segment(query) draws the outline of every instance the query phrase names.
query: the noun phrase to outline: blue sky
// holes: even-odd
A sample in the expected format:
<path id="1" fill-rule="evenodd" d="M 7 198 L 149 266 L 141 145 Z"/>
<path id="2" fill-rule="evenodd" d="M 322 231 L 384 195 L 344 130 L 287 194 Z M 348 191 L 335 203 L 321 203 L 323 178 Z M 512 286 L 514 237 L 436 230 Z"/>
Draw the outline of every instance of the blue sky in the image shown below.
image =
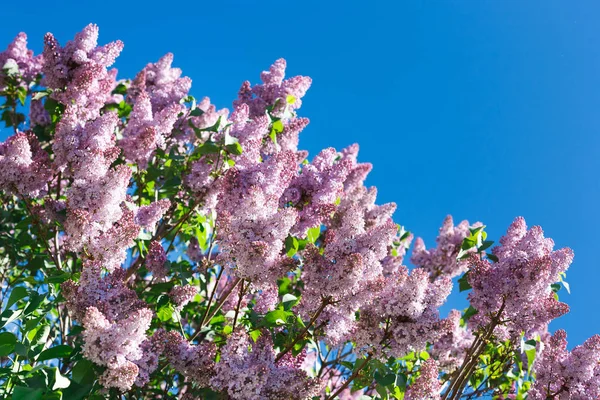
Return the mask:
<path id="1" fill-rule="evenodd" d="M 116 65 L 121 77 L 132 77 L 141 67 L 168 52 L 175 53 L 175 64 L 193 79 L 192 93 L 197 97 L 209 96 L 218 107 L 229 107 L 243 80 L 257 81 L 260 72 L 281 56 L 287 59 L 289 74 L 311 75 L 313 83 L 300 112 L 312 121 L 301 137 L 301 146 L 313 154 L 330 145 L 339 149 L 357 141 L 361 146 L 360 158 L 375 165 L 367 183 L 378 186 L 380 202 L 397 202 L 396 220 L 431 244 L 445 215 L 487 223 L 491 238 L 498 239 L 515 216 L 523 215 L 530 225 L 541 225 L 558 247 L 571 246 L 576 257 L 568 276 L 573 294 L 561 293 L 561 299 L 571 304 L 572 312 L 551 325 L 568 329 L 571 346 L 600 331 L 598 287 L 600 276 L 596 227 L 600 226 L 599 134 L 600 128 L 600 30 L 597 26 L 600 4 L 592 1 L 387 1 L 297 1 L 141 2 L 45 1 L 31 0 L 25 3 L 7 2 L 1 8 L 0 49 L 20 31 L 28 32 L 31 48 L 40 52 L 44 33 L 51 30 L 63 44 L 90 21 L 100 25 L 100 42 L 122 39 L 126 46 Z M 451 305 L 461 304 L 454 295 Z"/>

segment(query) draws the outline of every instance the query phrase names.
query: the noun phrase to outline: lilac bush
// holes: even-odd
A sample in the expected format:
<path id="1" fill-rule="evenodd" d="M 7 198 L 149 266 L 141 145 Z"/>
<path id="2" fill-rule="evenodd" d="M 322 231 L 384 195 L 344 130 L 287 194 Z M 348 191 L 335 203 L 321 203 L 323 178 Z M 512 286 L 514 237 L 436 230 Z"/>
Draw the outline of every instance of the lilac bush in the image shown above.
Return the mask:
<path id="1" fill-rule="evenodd" d="M 328 147 L 312 157 L 299 148 L 299 135 L 309 122 L 298 114 L 312 80 L 305 76 L 285 77 L 286 62 L 281 58 L 260 75 L 261 84 L 243 83 L 231 110 L 215 108 L 208 97 L 198 101 L 190 94 L 191 80 L 175 67 L 172 53 L 144 67 L 132 80 L 122 79 L 112 67 L 124 45 L 119 41 L 99 46 L 97 25 L 89 25 L 63 46 L 50 32 L 44 38 L 44 53 L 34 56 L 23 32 L 0 55 L 1 120 L 14 132 L 0 147 L 0 267 L 3 307 L 0 317 L 0 392 L 8 399 L 53 399 L 110 398 L 137 399 L 451 399 L 484 397 L 502 399 L 594 399 L 600 397 L 600 343 L 597 335 L 568 352 L 565 331 L 548 332 L 548 324 L 570 310 L 557 298 L 574 255 L 570 249 L 555 249 L 540 227 L 527 228 L 524 218 L 517 218 L 495 248 L 483 224 L 446 218 L 433 249 L 417 237 L 410 258 L 414 269 L 403 264 L 414 235 L 393 221 L 396 204 L 377 204 L 377 188 L 364 186 L 372 164 L 359 162 L 357 144 L 338 150 Z M 454 288 L 467 294 L 470 307 L 442 316 L 439 310 Z"/>

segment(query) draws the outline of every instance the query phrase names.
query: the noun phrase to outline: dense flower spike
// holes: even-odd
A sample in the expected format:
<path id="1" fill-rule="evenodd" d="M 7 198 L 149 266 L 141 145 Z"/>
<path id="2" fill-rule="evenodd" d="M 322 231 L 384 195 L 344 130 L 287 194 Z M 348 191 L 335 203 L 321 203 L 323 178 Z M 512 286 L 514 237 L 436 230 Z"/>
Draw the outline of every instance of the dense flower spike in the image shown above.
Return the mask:
<path id="1" fill-rule="evenodd" d="M 128 318 L 120 320 L 118 324 L 111 323 L 105 316 L 94 307 L 88 307 L 82 323 L 86 329 L 83 334 L 85 340 L 83 348 L 83 353 L 86 357 L 100 365 L 107 367 L 100 379 L 105 387 L 115 387 L 122 391 L 129 390 L 137 378 L 139 369 L 134 362 L 142 358 L 142 350 L 140 346 L 146 339 L 145 332 L 149 327 L 153 315 L 149 309 L 141 309 L 131 314 Z"/>
<path id="2" fill-rule="evenodd" d="M 52 177 L 48 155 L 40 146 L 34 134 L 20 132 L 6 139 L 6 142 L 0 144 L 0 189 L 9 193 L 13 193 L 22 196 L 37 196 L 45 192 L 47 183 Z"/>
<path id="3" fill-rule="evenodd" d="M 514 336 L 524 332 L 528 335 L 535 333 L 544 333 L 550 321 L 568 312 L 568 306 L 556 300 L 551 289 L 552 284 L 559 281 L 562 273 L 567 270 L 573 259 L 573 252 L 567 248 L 553 251 L 554 243 L 551 239 L 545 238 L 541 227 L 535 226 L 528 230 L 524 219 L 519 217 L 512 224 L 504 237 L 500 240 L 501 244 L 493 249 L 493 254 L 498 258 L 498 262 L 492 263 L 473 255 L 469 260 L 472 266 L 468 276 L 469 282 L 473 289 L 469 296 L 470 303 L 479 313 L 473 317 L 473 322 L 482 326 L 488 324 L 492 316 L 502 311 L 502 318 L 511 321 L 506 324 L 507 331 L 502 335 Z"/>
<path id="4" fill-rule="evenodd" d="M 452 282 L 446 277 L 430 283 L 428 271 L 421 269 L 415 269 L 410 272 L 405 267 L 387 279 L 386 285 L 373 302 L 362 310 L 356 335 L 356 343 L 366 348 L 384 342 L 389 343 L 389 349 L 385 352 L 398 356 L 402 356 L 412 351 L 424 350 L 429 342 L 434 342 L 447 332 L 444 322 L 439 319 L 438 307 L 444 303 L 452 288 Z"/>
<path id="5" fill-rule="evenodd" d="M 102 272 L 102 265 L 98 262 L 85 262 L 79 283 L 69 280 L 62 284 L 62 292 L 67 301 L 68 309 L 78 321 L 82 321 L 88 308 L 92 306 L 96 308 L 111 321 L 117 321 L 125 318 L 129 315 L 145 307 L 145 303 L 138 298 L 136 292 L 127 286 L 123 280 L 125 271 L 120 268 L 105 276 Z"/>
<path id="6" fill-rule="evenodd" d="M 76 179 L 97 180 L 105 176 L 110 166 L 119 156 L 119 151 L 115 146 L 115 132 L 118 121 L 117 113 L 108 112 L 83 126 L 79 126 L 73 129 L 64 125 L 59 125 L 53 146 L 55 157 L 54 164 L 56 168 L 63 170 L 67 176 L 71 176 Z"/>
<path id="7" fill-rule="evenodd" d="M 166 277 L 168 270 L 166 266 L 167 262 L 167 258 L 166 253 L 163 247 L 160 242 L 156 241 L 151 241 L 150 246 L 145 262 L 148 271 L 152 273 L 153 277 L 159 281 Z"/>
<path id="8" fill-rule="evenodd" d="M 27 35 L 21 31 L 8 46 L 6 50 L 0 53 L 0 91 L 5 89 L 5 81 L 7 73 L 16 75 L 21 78 L 23 82 L 27 86 L 32 83 L 41 71 L 43 59 L 41 55 L 34 56 L 32 50 L 27 49 Z"/>
<path id="9" fill-rule="evenodd" d="M 65 224 L 65 230 L 68 236 L 69 247 L 75 250 L 81 249 L 83 245 L 98 237 L 104 232 L 108 232 L 123 215 L 122 203 L 126 200 L 126 191 L 132 171 L 124 165 L 120 165 L 116 169 L 108 171 L 107 175 L 95 181 L 75 180 L 67 195 L 67 220 Z"/>
<path id="10" fill-rule="evenodd" d="M 216 347 L 214 343 L 206 342 L 199 345 L 192 345 L 176 332 L 168 332 L 163 334 L 165 343 L 165 355 L 173 367 L 175 369 L 190 379 L 196 384 L 201 387 L 208 387 L 211 379 L 215 373 L 215 367 Z"/>
<path id="11" fill-rule="evenodd" d="M 544 400 L 550 398 L 571 399 L 575 400 L 582 399 L 595 399 L 600 397 L 600 336 L 596 335 L 587 340 L 584 344 L 577 346 L 571 351 L 567 351 L 566 331 L 558 330 L 545 341 L 545 346 L 541 356 L 535 363 L 536 381 L 528 397 L 533 400 Z"/>
<path id="12" fill-rule="evenodd" d="M 180 100 L 186 96 L 191 86 L 191 79 L 187 77 L 181 77 L 182 71 L 178 68 L 172 68 L 173 54 L 169 53 L 164 56 L 156 63 L 150 63 L 137 75 L 130 88 L 128 93 L 137 101 L 138 96 L 144 91 L 148 93 L 152 106 L 152 112 L 157 113 L 174 104 L 178 104 Z"/>
<path id="13" fill-rule="evenodd" d="M 336 202 L 343 193 L 343 185 L 352 167 L 352 161 L 345 159 L 336 162 L 337 152 L 331 147 L 320 152 L 310 164 L 304 165 L 300 174 L 291 183 L 282 196 L 280 202 L 281 207 L 289 206 L 298 209 L 298 221 L 292 229 L 291 234 L 302 238 L 306 235 L 307 229 L 320 226 L 336 210 Z"/>
<path id="14" fill-rule="evenodd" d="M 108 70 L 124 46 L 119 41 L 98 47 L 98 27 L 90 24 L 62 47 L 51 33 L 46 35 L 43 56 L 33 56 L 22 33 L 0 55 L 0 96 L 5 98 L 2 119 L 16 131 L 0 147 L 0 297 L 8 301 L 2 314 L 2 359 L 0 397 L 36 396 L 39 382 L 48 383 L 43 396 L 82 397 L 113 396 L 200 398 L 322 400 L 395 397 L 454 400 L 466 397 L 600 399 L 600 337 L 595 336 L 569 352 L 564 331 L 549 336 L 547 323 L 569 310 L 556 293 L 574 256 L 568 248 L 555 251 L 538 226 L 529 229 L 519 217 L 491 253 L 483 253 L 491 241 L 467 250 L 465 237 L 485 240 L 483 225 L 445 219 L 433 249 L 417 238 L 411 260 L 416 267 L 410 270 L 402 263 L 414 236 L 392 220 L 396 204 L 376 205 L 377 189 L 363 184 L 373 165 L 358 162 L 358 144 L 339 151 L 328 147 L 312 157 L 298 148 L 299 134 L 310 122 L 297 114 L 312 79 L 301 76 L 285 78 L 286 63 L 282 58 L 261 74 L 259 84 L 244 83 L 231 111 L 188 95 L 192 81 L 172 66 L 172 53 L 146 65 L 133 81 L 117 77 L 117 70 Z M 441 319 L 438 312 L 452 289 L 452 278 L 464 273 L 459 289 L 469 290 L 470 308 Z"/>
<path id="15" fill-rule="evenodd" d="M 176 286 L 171 289 L 169 295 L 176 308 L 179 309 L 183 308 L 184 306 L 192 300 L 197 293 L 197 289 L 191 285 L 186 285 L 182 286 Z"/>
<path id="16" fill-rule="evenodd" d="M 283 398 L 293 400 L 308 399 L 317 394 L 320 387 L 319 380 L 310 378 L 295 365 L 288 363 L 277 365 L 274 361 L 274 355 L 272 345 L 266 335 L 261 336 L 256 343 L 249 343 L 247 333 L 238 330 L 229 337 L 227 343 L 222 349 L 222 362 L 217 363 L 215 367 L 216 373 L 210 382 L 211 386 L 218 390 L 225 390 L 230 398 L 242 400 L 251 398 L 264 399 L 279 399 Z"/>
<path id="17" fill-rule="evenodd" d="M 281 152 L 254 167 L 243 170 L 231 169 L 225 177 L 225 188 L 221 195 L 217 208 L 218 213 L 217 227 L 221 245 L 221 259 L 228 261 L 230 265 L 235 266 L 235 273 L 238 277 L 247 279 L 259 285 L 272 284 L 287 272 L 292 264 L 281 255 L 285 240 L 297 219 L 297 212 L 291 208 L 279 209 L 279 199 L 297 171 L 295 155 L 290 152 Z"/>
<path id="18" fill-rule="evenodd" d="M 108 71 L 107 67 L 111 66 L 123 48 L 123 44 L 120 40 L 100 47 L 97 46 L 99 29 L 96 25 L 90 24 L 62 48 L 51 33 L 46 34 L 45 39 L 43 72 L 44 76 L 43 84 L 54 91 L 50 96 L 65 106 L 65 114 L 62 120 L 73 129 L 79 123 L 94 119 L 99 116 L 100 109 L 111 99 L 111 93 L 115 84 L 116 70 Z"/>
<path id="19" fill-rule="evenodd" d="M 269 71 L 264 71 L 261 75 L 261 79 L 263 83 L 251 87 L 250 82 L 245 82 L 240 90 L 238 99 L 233 105 L 246 104 L 250 107 L 250 116 L 255 117 L 264 114 L 265 109 L 270 106 L 275 106 L 275 111 L 282 111 L 285 107 L 286 103 L 290 105 L 293 110 L 301 107 L 301 99 L 306 93 L 310 86 L 312 81 L 309 77 L 297 76 L 283 80 L 285 76 L 286 62 L 284 59 L 279 59 L 270 67 Z"/>
<path id="20" fill-rule="evenodd" d="M 469 328 L 461 327 L 460 323 L 462 315 L 460 311 L 456 310 L 452 310 L 447 318 L 443 322 L 442 320 L 444 333 L 433 343 L 433 347 L 429 352 L 432 357 L 436 359 L 441 369 L 448 372 L 452 372 L 459 367 L 468 349 L 471 345 L 473 340 L 473 335 Z"/>
<path id="21" fill-rule="evenodd" d="M 171 201 L 164 199 L 152 203 L 149 205 L 140 207 L 137 211 L 135 215 L 135 222 L 140 226 L 152 231 L 155 227 L 158 222 L 167 211 L 171 205 Z"/>
<path id="22" fill-rule="evenodd" d="M 141 169 L 145 169 L 155 149 L 160 148 L 165 148 L 166 142 L 166 138 L 170 133 L 181 112 L 184 110 L 184 106 L 175 103 L 167 106 L 160 111 L 153 113 L 150 96 L 143 90 L 137 97 L 127 125 L 123 132 L 123 138 L 119 143 L 123 150 L 127 161 L 138 164 Z"/>
<path id="23" fill-rule="evenodd" d="M 465 220 L 455 227 L 451 216 L 447 216 L 444 221 L 442 226 L 439 231 L 439 235 L 436 240 L 437 244 L 436 248 L 428 250 L 426 248 L 424 242 L 420 237 L 416 239 L 411 258 L 411 262 L 415 265 L 428 271 L 433 279 L 443 275 L 452 278 L 465 272 L 468 267 L 468 262 L 464 260 L 457 260 L 463 240 L 470 235 L 469 228 L 469 222 Z M 481 226 L 481 223 L 475 223 L 473 227 Z"/>
<path id="24" fill-rule="evenodd" d="M 329 318 L 326 337 L 332 344 L 348 338 L 344 337 L 353 329 L 354 314 L 361 306 L 369 304 L 374 298 L 377 292 L 370 285 L 378 286 L 377 282 L 381 280 L 383 271 L 382 261 L 388 256 L 388 250 L 397 234 L 397 227 L 390 218 L 395 208 L 395 203 L 379 206 L 375 205 L 376 189 L 368 190 L 362 186 L 358 186 L 350 192 L 345 192 L 328 228 L 323 235 L 323 252 L 313 246 L 308 246 L 303 254 L 304 262 L 302 276 L 305 286 L 302 303 L 303 313 L 310 315 L 315 312 L 325 297 L 336 303 L 336 308 L 327 310 L 323 318 Z M 350 169 L 356 168 L 354 160 L 350 160 Z"/>
<path id="25" fill-rule="evenodd" d="M 432 400 L 440 398 L 441 385 L 439 379 L 438 363 L 432 359 L 428 359 L 421 365 L 420 374 L 409 388 L 405 397 L 406 400 Z"/>

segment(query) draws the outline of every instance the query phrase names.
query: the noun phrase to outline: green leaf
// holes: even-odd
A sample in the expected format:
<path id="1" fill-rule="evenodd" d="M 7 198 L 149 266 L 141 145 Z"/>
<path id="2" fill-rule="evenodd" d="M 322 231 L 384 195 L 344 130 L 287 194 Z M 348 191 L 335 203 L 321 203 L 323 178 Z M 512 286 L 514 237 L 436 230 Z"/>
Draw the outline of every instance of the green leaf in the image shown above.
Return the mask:
<path id="1" fill-rule="evenodd" d="M 116 94 L 125 95 L 127 94 L 127 87 L 125 84 L 121 83 L 120 82 L 112 92 L 112 94 Z"/>
<path id="2" fill-rule="evenodd" d="M 20 286 L 12 289 L 4 310 L 8 309 L 14 304 L 18 301 L 24 298 L 28 295 L 28 290 L 24 287 Z"/>
<path id="3" fill-rule="evenodd" d="M 288 257 L 293 257 L 297 252 L 299 247 L 299 243 L 297 239 L 293 236 L 292 237 L 291 235 L 286 238 L 285 243 L 285 250 Z"/>
<path id="4" fill-rule="evenodd" d="M 44 393 L 44 389 L 36 388 L 32 388 L 21 386 L 16 386 L 13 391 L 12 400 L 37 400 L 41 399 Z"/>
<path id="5" fill-rule="evenodd" d="M 73 351 L 72 347 L 68 345 L 58 345 L 43 351 L 38 357 L 36 361 L 39 362 L 56 358 L 62 358 L 69 357 Z"/>
<path id="6" fill-rule="evenodd" d="M 283 122 L 280 118 L 279 120 L 274 121 L 272 125 L 274 131 L 278 134 L 282 132 L 283 132 L 284 128 Z"/>
<path id="7" fill-rule="evenodd" d="M 57 391 L 53 392 L 47 393 L 43 396 L 42 400 L 61 400 L 63 399 L 63 395 L 61 391 Z"/>
<path id="8" fill-rule="evenodd" d="M 267 327 L 273 327 L 282 325 L 286 324 L 288 316 L 293 316 L 293 313 L 288 311 L 278 309 L 278 310 L 271 311 L 266 314 L 264 318 L 264 322 L 265 322 Z"/>
<path id="9" fill-rule="evenodd" d="M 555 284 L 551 284 L 551 288 L 554 293 L 558 293 L 561 287 L 560 283 L 553 283 Z"/>
<path id="10" fill-rule="evenodd" d="M 307 238 L 310 243 L 315 243 L 319 237 L 320 235 L 321 230 L 320 225 L 319 227 L 309 228 L 307 232 Z"/>
<path id="11" fill-rule="evenodd" d="M 498 257 L 492 254 L 487 254 L 486 257 L 492 261 L 496 263 L 499 261 Z"/>
<path id="12" fill-rule="evenodd" d="M 7 332 L 2 332 L 0 335 L 0 357 L 5 357 L 12 353 L 15 349 L 17 341 L 17 337 L 13 333 Z"/>
<path id="13" fill-rule="evenodd" d="M 299 302 L 299 298 L 289 293 L 288 293 L 283 296 L 282 300 L 282 304 L 283 304 L 285 310 L 288 311 Z"/>
<path id="14" fill-rule="evenodd" d="M 27 358 L 28 349 L 27 348 L 25 345 L 19 342 L 17 342 L 15 346 L 15 348 L 14 352 L 20 356 L 24 358 Z"/>
<path id="15" fill-rule="evenodd" d="M 468 272 L 466 272 L 459 280 L 458 278 L 459 287 L 459 291 L 461 292 L 472 289 L 472 288 L 468 281 Z"/>
<path id="16" fill-rule="evenodd" d="M 261 335 L 261 331 L 258 329 L 257 329 L 250 331 L 249 334 L 253 341 L 256 342 Z"/>
<path id="17" fill-rule="evenodd" d="M 493 245 L 494 241 L 486 240 L 487 241 L 483 241 L 483 243 L 478 247 L 478 251 L 483 251 L 487 249 L 492 245 Z"/>
<path id="18" fill-rule="evenodd" d="M 24 314 L 27 315 L 35 311 L 42 302 L 46 299 L 46 295 L 41 295 L 35 292 L 31 292 L 29 296 L 29 301 L 24 311 Z"/>
<path id="19" fill-rule="evenodd" d="M 96 378 L 92 362 L 86 359 L 80 359 L 77 363 L 73 368 L 72 373 L 72 380 L 77 383 L 82 385 L 86 384 L 90 384 L 94 382 Z"/>
<path id="20" fill-rule="evenodd" d="M 171 320 L 173 316 L 173 312 L 174 310 L 171 304 L 167 304 L 159 308 L 157 312 L 157 316 L 162 322 L 166 322 Z"/>
<path id="21" fill-rule="evenodd" d="M 212 154 L 217 154 L 222 149 L 214 142 L 210 141 L 206 141 L 200 146 L 196 149 L 196 152 L 201 155 Z"/>
<path id="22" fill-rule="evenodd" d="M 197 107 L 190 112 L 190 116 L 197 117 L 202 116 L 204 113 L 205 112 L 201 109 Z"/>
<path id="23" fill-rule="evenodd" d="M 22 106 L 24 107 L 27 96 L 27 90 L 25 87 L 21 86 L 17 88 L 17 95 L 18 99 Z"/>
<path id="24" fill-rule="evenodd" d="M 15 320 L 23 313 L 23 310 L 19 309 L 15 310 L 7 310 L 3 312 L 0 316 L 0 328 L 1 328 Z"/>
<path id="25" fill-rule="evenodd" d="M 378 371 L 376 371 L 374 375 L 375 381 L 379 384 L 383 386 L 388 386 L 394 384 L 396 380 L 396 374 L 392 373 L 382 374 Z"/>
<path id="26" fill-rule="evenodd" d="M 295 96 L 291 95 L 287 95 L 286 100 L 287 103 L 291 105 L 295 103 L 296 99 Z"/>
<path id="27" fill-rule="evenodd" d="M 534 363 L 536 356 L 537 350 L 536 345 L 537 347 L 537 342 L 535 339 L 532 339 L 522 342 L 522 351 L 526 354 L 527 360 L 528 373 L 530 373 Z"/>
<path id="28" fill-rule="evenodd" d="M 225 146 L 227 151 L 231 154 L 237 155 L 241 155 L 243 153 L 243 149 L 241 145 L 237 142 L 236 143 L 228 144 Z"/>
<path id="29" fill-rule="evenodd" d="M 477 310 L 471 306 L 469 306 L 464 312 L 462 317 L 462 321 L 466 323 L 472 316 L 478 313 L 478 310 Z"/>

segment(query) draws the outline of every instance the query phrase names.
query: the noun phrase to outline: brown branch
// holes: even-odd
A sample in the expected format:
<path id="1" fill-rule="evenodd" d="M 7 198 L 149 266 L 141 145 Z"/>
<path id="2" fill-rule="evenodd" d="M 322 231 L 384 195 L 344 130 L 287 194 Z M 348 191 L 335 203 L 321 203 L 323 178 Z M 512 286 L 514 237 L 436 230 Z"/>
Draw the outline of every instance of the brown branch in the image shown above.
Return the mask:
<path id="1" fill-rule="evenodd" d="M 315 313 L 309 322 L 300 334 L 282 351 L 278 354 L 275 360 L 275 364 L 276 363 L 281 360 L 284 355 L 292 349 L 295 345 L 297 343 L 305 336 L 308 331 L 313 325 L 326 307 L 327 305 L 331 304 L 332 299 L 329 295 L 329 297 L 323 298 L 320 306 Z"/>
<path id="2" fill-rule="evenodd" d="M 448 389 L 444 395 L 443 400 L 456 400 L 461 397 L 468 380 L 479 361 L 479 357 L 483 352 L 487 343 L 491 338 L 496 327 L 501 320 L 501 314 L 503 313 L 505 306 L 505 301 L 504 301 L 496 314 L 492 316 L 490 323 L 484 330 L 483 334 L 477 337 L 467 353 L 459 370 L 457 369 L 456 378 L 452 380 Z"/>
<path id="3" fill-rule="evenodd" d="M 199 325 L 195 332 L 190 341 L 193 341 L 200 333 L 205 324 L 211 320 L 214 316 L 221 308 L 224 303 L 233 291 L 242 280 L 241 278 L 236 278 L 232 283 L 230 287 L 224 292 L 223 292 L 219 301 L 216 305 L 214 310 L 212 311 L 201 325 Z"/>
<path id="4" fill-rule="evenodd" d="M 337 389 L 333 394 L 329 396 L 326 400 L 332 400 L 351 384 L 350 383 L 360 374 L 360 373 L 367 365 L 372 358 L 374 353 L 370 352 L 364 361 L 361 366 L 356 369 L 344 383 L 344 384 Z"/>
<path id="5" fill-rule="evenodd" d="M 174 225 L 170 229 L 165 232 L 162 232 L 166 224 L 164 223 L 158 228 L 156 232 L 151 239 L 151 241 L 160 240 L 165 237 L 169 235 L 173 230 L 177 228 L 177 232 L 175 234 L 175 238 L 181 228 L 180 226 L 183 225 L 195 210 L 196 205 L 192 205 L 189 211 Z M 125 281 L 128 281 L 131 277 L 143 264 L 145 260 L 145 256 L 140 254 L 133 264 L 128 269 L 125 277 Z M 174 242 L 172 240 L 171 244 Z"/>

